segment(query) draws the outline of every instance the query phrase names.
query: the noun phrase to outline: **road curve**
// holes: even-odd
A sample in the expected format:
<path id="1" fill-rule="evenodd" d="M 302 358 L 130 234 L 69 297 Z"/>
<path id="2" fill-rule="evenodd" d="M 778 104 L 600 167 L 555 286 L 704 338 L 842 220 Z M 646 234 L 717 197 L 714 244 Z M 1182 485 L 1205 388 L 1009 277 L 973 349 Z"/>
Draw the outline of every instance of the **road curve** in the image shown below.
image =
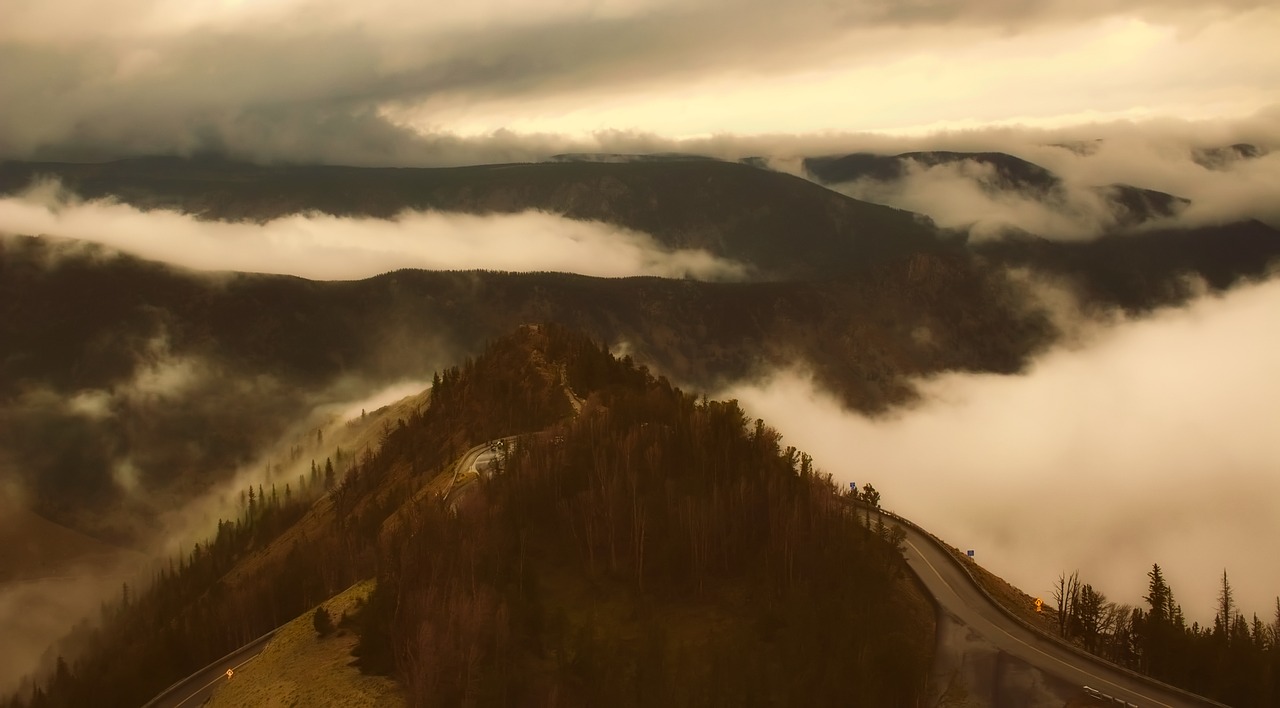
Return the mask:
<path id="1" fill-rule="evenodd" d="M 885 523 L 897 523 L 905 531 L 904 554 L 909 565 L 942 610 L 1001 650 L 1052 676 L 1081 687 L 1089 686 L 1099 692 L 1143 708 L 1179 708 L 1223 705 L 1142 676 L 1075 648 L 1016 619 L 981 589 L 970 574 L 942 544 L 929 534 L 905 519 L 885 513 Z"/>
<path id="2" fill-rule="evenodd" d="M 235 671 L 259 655 L 274 635 L 276 630 L 272 631 L 247 644 L 182 680 L 174 684 L 146 704 L 143 708 L 192 708 L 202 705 L 224 681 L 235 680 L 234 676 L 228 679 L 227 670 Z"/>
<path id="3" fill-rule="evenodd" d="M 234 672 L 261 653 L 276 630 L 268 633 L 174 684 L 145 704 L 143 708 L 191 708 L 202 705 L 224 681 L 228 679 L 226 672 L 230 670 Z M 491 441 L 475 446 L 465 452 L 455 465 L 449 484 L 443 495 L 446 499 L 467 487 L 470 482 L 482 475 L 487 476 L 493 462 L 498 456 L 495 445 L 501 441 L 512 445 L 516 436 Z"/>
<path id="4" fill-rule="evenodd" d="M 1030 626 L 996 603 L 942 543 L 909 520 L 879 509 L 886 523 L 899 525 L 905 533 L 904 552 L 907 563 L 942 610 L 1000 650 L 1052 676 L 1081 687 L 1082 696 L 1086 686 L 1127 703 L 1145 708 L 1219 707 L 1223 705 L 1132 672 L 1067 644 Z M 271 631 L 165 690 L 143 708 L 188 708 L 201 705 L 227 677 L 226 671 L 237 669 L 261 653 L 276 630 Z M 445 498 L 462 491 L 475 479 L 486 474 L 485 468 L 496 456 L 492 441 L 469 449 L 456 464 Z"/>

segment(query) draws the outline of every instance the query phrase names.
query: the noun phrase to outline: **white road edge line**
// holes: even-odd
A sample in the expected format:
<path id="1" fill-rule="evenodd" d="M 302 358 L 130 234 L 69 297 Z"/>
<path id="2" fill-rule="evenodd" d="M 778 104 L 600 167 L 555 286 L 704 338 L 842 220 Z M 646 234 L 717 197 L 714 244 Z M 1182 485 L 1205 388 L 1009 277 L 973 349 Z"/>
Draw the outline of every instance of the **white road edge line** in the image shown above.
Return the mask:
<path id="1" fill-rule="evenodd" d="M 212 681 L 204 685 L 175 705 L 174 708 L 179 708 L 188 701 L 202 691 L 218 682 L 226 677 L 225 671 Z M 230 669 L 232 672 L 244 666 L 244 665 L 257 658 L 258 654 L 256 654 Z"/>
<path id="2" fill-rule="evenodd" d="M 1067 667 L 1078 671 L 1100 682 L 1126 693 L 1130 693 L 1144 700 L 1165 708 L 1173 708 L 1173 706 L 1159 701 L 1136 691 L 1114 683 L 1103 677 L 1098 676 L 1078 666 L 1071 664 L 1032 645 L 1015 636 L 995 622 L 990 622 L 996 629 L 1002 632 L 1015 641 L 1032 650 Z M 955 591 L 955 589 L 930 562 L 926 556 L 911 540 L 907 539 L 906 542 L 935 574 L 943 584 Z"/>

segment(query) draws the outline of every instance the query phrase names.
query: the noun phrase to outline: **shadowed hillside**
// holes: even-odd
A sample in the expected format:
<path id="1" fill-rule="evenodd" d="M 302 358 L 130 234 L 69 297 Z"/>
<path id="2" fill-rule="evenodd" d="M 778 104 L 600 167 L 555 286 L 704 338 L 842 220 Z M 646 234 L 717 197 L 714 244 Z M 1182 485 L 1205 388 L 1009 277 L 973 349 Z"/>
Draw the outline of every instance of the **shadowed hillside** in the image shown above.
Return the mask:
<path id="1" fill-rule="evenodd" d="M 829 278 L 897 259 L 913 252 L 947 248 L 927 219 L 910 213 L 845 197 L 796 177 L 718 161 L 559 162 L 446 168 L 362 168 L 327 166 L 262 166 L 218 161 L 148 158 L 98 164 L 30 163 L 8 162 L 0 165 L 0 193 L 16 193 L 40 177 L 58 177 L 66 187 L 86 198 L 115 197 L 139 207 L 177 209 L 211 219 L 264 220 L 309 210 L 343 216 L 363 215 L 386 218 L 408 209 L 486 214 L 541 210 L 577 219 L 602 221 L 647 233 L 668 248 L 700 249 L 748 264 L 761 279 Z"/>
<path id="2" fill-rule="evenodd" d="M 1000 264 L 1029 267 L 1036 271 L 1061 276 L 1076 284 L 1085 303 L 1095 307 L 1120 307 L 1133 311 L 1145 310 L 1157 305 L 1175 303 L 1190 297 L 1202 285 L 1214 290 L 1225 289 L 1242 278 L 1257 278 L 1269 275 L 1280 256 L 1280 232 L 1260 222 L 1250 221 L 1225 226 L 1187 230 L 1159 231 L 1109 236 L 1082 242 L 1062 242 L 1032 238 L 1014 238 L 974 245 L 975 251 Z"/>
<path id="3" fill-rule="evenodd" d="M 10 345 L 0 365 L 0 386 L 8 402 L 1 411 L 0 446 L 18 459 L 43 513 L 66 524 L 120 538 L 130 529 L 99 527 L 79 512 L 129 502 L 135 520 L 149 515 L 147 499 L 162 491 L 189 497 L 249 458 L 313 405 L 314 395 L 353 376 L 372 385 L 408 378 L 423 379 L 446 358 L 477 352 L 484 342 L 526 321 L 562 322 L 642 357 L 670 377 L 710 389 L 783 366 L 801 363 L 854 407 L 876 412 L 912 396 L 906 377 L 947 369 L 1011 372 L 1052 334 L 1043 318 L 1028 310 L 1000 274 L 980 269 L 967 257 L 924 254 L 869 271 L 863 279 L 831 283 L 708 283 L 650 278 L 602 279 L 560 274 L 402 271 L 356 282 L 313 282 L 290 277 L 199 274 L 90 250 L 64 253 L 44 239 L 9 240 L 0 261 L 0 337 Z M 147 495 L 130 497 L 113 481 L 112 472 L 123 459 L 130 460 Z M 102 415 L 89 406 L 102 399 Z"/>
<path id="4" fill-rule="evenodd" d="M 974 246 L 979 260 L 966 253 L 921 253 L 866 270 L 857 278 L 822 282 L 716 283 L 650 278 L 604 279 L 564 274 L 401 271 L 353 282 L 318 282 L 280 276 L 195 273 L 57 241 L 17 238 L 0 241 L 0 339 L 7 344 L 0 362 L 0 444 L 46 517 L 97 536 L 128 543 L 159 510 L 202 492 L 274 440 L 315 405 L 320 394 L 426 377 L 449 358 L 477 352 L 484 342 L 524 322 L 558 321 L 642 358 L 673 379 L 709 390 L 798 364 L 852 408 L 874 414 L 912 399 L 911 378 L 948 370 L 1013 373 L 1054 338 L 1053 328 L 1024 290 L 1004 277 L 1004 266 L 1024 266 L 1074 282 L 1088 307 L 1142 310 L 1183 301 L 1194 292 L 1185 275 L 1198 275 L 1213 289 L 1263 274 L 1280 249 L 1280 233 L 1255 223 L 1189 232 L 1133 235 L 1074 243 L 1016 239 Z M 118 469 L 126 462 L 143 493 L 128 493 L 118 483 Z M 128 512 L 105 518 L 106 508 Z"/>

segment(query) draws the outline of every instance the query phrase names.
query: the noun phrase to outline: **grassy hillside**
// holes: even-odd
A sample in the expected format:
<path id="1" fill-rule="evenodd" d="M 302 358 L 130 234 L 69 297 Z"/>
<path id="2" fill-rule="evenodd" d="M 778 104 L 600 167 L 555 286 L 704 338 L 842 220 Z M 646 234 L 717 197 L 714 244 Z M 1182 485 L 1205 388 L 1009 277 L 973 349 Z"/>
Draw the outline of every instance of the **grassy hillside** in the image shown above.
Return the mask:
<path id="1" fill-rule="evenodd" d="M 406 703 L 398 683 L 385 677 L 364 675 L 353 665 L 350 653 L 357 639 L 349 630 L 340 628 L 330 636 L 320 637 L 313 626 L 312 612 L 307 612 L 280 628 L 260 655 L 237 672 L 232 680 L 224 683 L 207 703 L 208 708 L 242 708 L 248 706 L 260 706 L 264 708 L 286 708 L 290 706 L 305 706 L 312 708 L 398 708 Z M 362 582 L 319 604 L 335 619 L 349 613 L 354 614 L 373 588 L 370 582 Z"/>

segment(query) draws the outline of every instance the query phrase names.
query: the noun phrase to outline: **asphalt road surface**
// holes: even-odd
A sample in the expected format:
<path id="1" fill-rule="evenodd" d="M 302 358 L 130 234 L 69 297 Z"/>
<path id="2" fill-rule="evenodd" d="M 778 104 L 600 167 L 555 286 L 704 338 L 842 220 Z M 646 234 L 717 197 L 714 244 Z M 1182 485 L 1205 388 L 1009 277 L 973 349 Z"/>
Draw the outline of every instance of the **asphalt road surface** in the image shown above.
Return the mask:
<path id="1" fill-rule="evenodd" d="M 1136 706 L 1147 707 L 1217 706 L 1221 704 L 1197 697 L 1132 673 L 1100 659 L 1084 655 L 1014 620 L 1002 608 L 995 606 L 951 554 L 930 536 L 907 524 L 900 524 L 906 533 L 905 554 L 908 563 L 937 602 L 943 612 L 997 649 L 1075 688 L 1076 695 L 1086 696 L 1085 687 Z"/>
<path id="2" fill-rule="evenodd" d="M 144 706 L 144 708 L 193 708 L 201 705 L 211 697 L 214 691 L 226 681 L 235 679 L 234 675 L 227 677 L 227 670 L 235 671 L 257 657 L 264 649 L 275 632 L 273 631 L 244 646 L 183 680 L 173 685 Z"/>

